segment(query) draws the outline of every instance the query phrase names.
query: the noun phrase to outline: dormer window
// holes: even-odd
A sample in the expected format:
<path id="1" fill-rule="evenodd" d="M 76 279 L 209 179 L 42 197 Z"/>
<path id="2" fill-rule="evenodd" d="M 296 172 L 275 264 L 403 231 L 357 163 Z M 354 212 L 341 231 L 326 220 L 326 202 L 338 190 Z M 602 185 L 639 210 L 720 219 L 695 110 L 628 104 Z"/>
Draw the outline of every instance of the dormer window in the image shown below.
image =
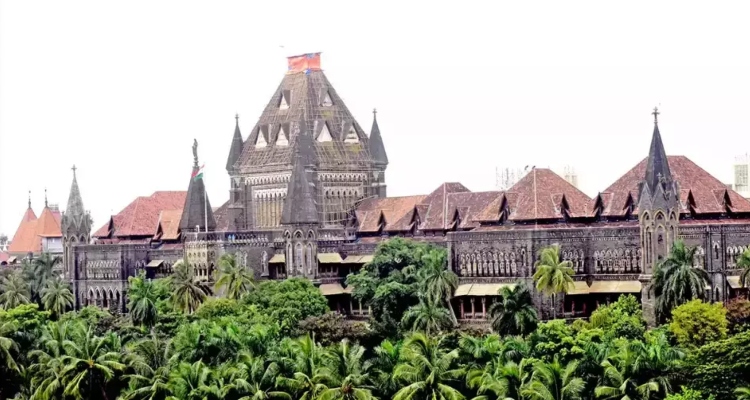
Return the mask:
<path id="1" fill-rule="evenodd" d="M 324 93 L 323 98 L 321 101 L 321 105 L 325 107 L 329 107 L 333 105 L 329 92 L 326 90 Z"/>
<path id="2" fill-rule="evenodd" d="M 289 108 L 290 100 L 290 91 L 282 91 L 281 98 L 279 104 L 279 109 L 281 110 L 285 110 Z"/>
<path id="3" fill-rule="evenodd" d="M 320 142 L 328 142 L 332 141 L 332 136 L 329 129 L 328 128 L 328 124 L 325 122 L 323 122 L 323 126 L 321 130 L 321 131 L 317 137 L 317 141 Z"/>
<path id="4" fill-rule="evenodd" d="M 255 143 L 255 147 L 258 148 L 264 148 L 267 146 L 267 142 L 261 128 L 258 128 L 257 138 Z"/>
<path id="5" fill-rule="evenodd" d="M 346 136 L 344 140 L 345 143 L 358 143 L 359 139 L 357 133 L 353 124 L 349 127 Z"/>
<path id="6" fill-rule="evenodd" d="M 283 125 L 282 125 L 279 130 L 275 144 L 277 146 L 288 146 L 289 142 Z"/>

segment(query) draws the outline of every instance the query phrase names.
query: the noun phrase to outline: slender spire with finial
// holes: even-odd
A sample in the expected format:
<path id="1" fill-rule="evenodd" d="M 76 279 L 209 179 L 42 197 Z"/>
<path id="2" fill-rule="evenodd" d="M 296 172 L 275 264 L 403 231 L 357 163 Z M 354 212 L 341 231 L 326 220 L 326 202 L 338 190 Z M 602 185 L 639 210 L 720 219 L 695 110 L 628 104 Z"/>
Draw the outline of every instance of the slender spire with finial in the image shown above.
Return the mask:
<path id="1" fill-rule="evenodd" d="M 192 149 L 194 160 L 194 168 L 197 168 L 199 164 L 198 163 L 198 155 L 197 151 L 198 145 L 197 139 L 194 139 L 194 143 L 192 147 Z"/>
<path id="2" fill-rule="evenodd" d="M 226 167 L 227 171 L 232 171 L 234 165 L 240 157 L 242 153 L 243 147 L 243 142 L 242 137 L 239 126 L 239 116 L 236 112 L 235 116 L 236 124 L 230 148 L 230 152 L 228 156 Z"/>
<path id="3" fill-rule="evenodd" d="M 29 190 L 28 193 L 28 208 L 31 209 L 31 190 Z"/>
<path id="4" fill-rule="evenodd" d="M 658 115 L 660 114 L 658 110 L 658 107 L 654 107 L 652 114 L 654 117 L 654 123 L 657 124 L 658 124 Z"/>
<path id="5" fill-rule="evenodd" d="M 47 191 L 46 187 L 45 186 L 44 193 L 44 198 L 45 208 L 49 207 L 48 206 Z"/>
<path id="6" fill-rule="evenodd" d="M 75 164 L 74 164 L 71 169 L 73 172 L 73 179 L 76 180 L 76 172 L 77 168 L 76 168 Z"/>
<path id="7" fill-rule="evenodd" d="M 369 148 L 370 154 L 372 158 L 376 163 L 386 165 L 388 164 L 388 160 L 383 141 L 379 128 L 377 120 L 377 109 L 373 108 L 373 122 L 370 134 L 369 141 Z"/>

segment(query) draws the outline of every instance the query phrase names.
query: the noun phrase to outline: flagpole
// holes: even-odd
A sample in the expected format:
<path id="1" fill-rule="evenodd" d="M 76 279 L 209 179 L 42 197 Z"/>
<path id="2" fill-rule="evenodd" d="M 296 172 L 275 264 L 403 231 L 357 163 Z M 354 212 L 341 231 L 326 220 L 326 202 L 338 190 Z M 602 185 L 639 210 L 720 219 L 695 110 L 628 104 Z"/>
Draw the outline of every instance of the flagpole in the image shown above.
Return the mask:
<path id="1" fill-rule="evenodd" d="M 205 184 L 205 180 L 204 183 L 204 206 L 205 230 L 206 234 L 208 231 L 208 227 L 207 208 L 207 203 L 208 205 L 207 197 L 207 193 Z"/>

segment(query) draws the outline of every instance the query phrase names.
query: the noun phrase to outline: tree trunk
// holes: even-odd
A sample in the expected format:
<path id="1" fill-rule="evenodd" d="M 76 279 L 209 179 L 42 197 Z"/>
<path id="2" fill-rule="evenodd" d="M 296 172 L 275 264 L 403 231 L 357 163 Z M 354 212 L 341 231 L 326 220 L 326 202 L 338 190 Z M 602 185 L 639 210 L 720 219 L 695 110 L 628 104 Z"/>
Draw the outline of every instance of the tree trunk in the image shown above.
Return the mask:
<path id="1" fill-rule="evenodd" d="M 556 293 L 553 293 L 552 296 L 552 303 L 553 319 L 556 319 Z"/>
<path id="2" fill-rule="evenodd" d="M 447 295 L 446 297 L 446 301 L 451 317 L 454 327 L 458 326 L 458 322 L 450 300 L 450 295 Z"/>

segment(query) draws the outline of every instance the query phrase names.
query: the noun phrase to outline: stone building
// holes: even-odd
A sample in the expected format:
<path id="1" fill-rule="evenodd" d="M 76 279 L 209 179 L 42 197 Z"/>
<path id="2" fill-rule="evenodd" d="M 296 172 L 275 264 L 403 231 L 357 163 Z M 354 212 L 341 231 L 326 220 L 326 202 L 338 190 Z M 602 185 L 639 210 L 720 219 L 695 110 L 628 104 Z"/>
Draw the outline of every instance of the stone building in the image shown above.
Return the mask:
<path id="1" fill-rule="evenodd" d="M 319 53 L 289 58 L 289 69 L 247 137 L 243 137 L 237 117 L 226 166 L 229 180 L 229 201 L 214 210 L 210 206 L 203 181 L 191 178 L 198 172 L 197 143 L 194 147 L 194 163 L 188 192 L 159 192 L 137 199 L 92 235 L 94 244 L 74 246 L 65 260 L 74 275 L 78 305 L 93 304 L 124 310 L 128 277 L 144 270 L 151 278 L 170 274 L 172 264 L 183 257 L 193 266 L 199 279 L 210 279 L 221 254 L 231 253 L 263 279 L 282 279 L 295 276 L 311 279 L 329 299 L 331 308 L 356 317 L 367 314 L 367 308 L 353 302 L 343 280 L 371 260 L 378 244 L 391 237 L 406 237 L 443 246 L 449 251 L 449 266 L 460 278 L 453 305 L 461 321 L 483 323 L 500 287 L 530 281 L 539 249 L 552 244 L 560 244 L 562 257 L 573 263 L 575 284 L 553 304 L 548 298 L 534 295 L 543 316 L 550 316 L 554 307 L 558 316 L 573 317 L 587 316 L 599 305 L 613 300 L 622 293 L 630 293 L 641 299 L 648 316 L 653 309 L 653 296 L 648 285 L 655 264 L 666 256 L 675 237 L 698 249 L 694 262 L 709 271 L 713 280 L 706 290 L 712 300 L 722 301 L 741 292 L 735 259 L 750 244 L 750 203 L 684 156 L 666 156 L 655 109 L 654 128 L 646 157 L 592 199 L 549 169 L 534 168 L 506 191 L 472 192 L 460 183 L 444 183 L 429 194 L 387 198 L 385 176 L 388 160 L 375 113 L 368 137 L 321 70 Z M 83 243 L 85 223 L 77 223 L 74 230 L 63 229 L 65 243 Z M 81 221 L 80 207 L 68 208 Z"/>

